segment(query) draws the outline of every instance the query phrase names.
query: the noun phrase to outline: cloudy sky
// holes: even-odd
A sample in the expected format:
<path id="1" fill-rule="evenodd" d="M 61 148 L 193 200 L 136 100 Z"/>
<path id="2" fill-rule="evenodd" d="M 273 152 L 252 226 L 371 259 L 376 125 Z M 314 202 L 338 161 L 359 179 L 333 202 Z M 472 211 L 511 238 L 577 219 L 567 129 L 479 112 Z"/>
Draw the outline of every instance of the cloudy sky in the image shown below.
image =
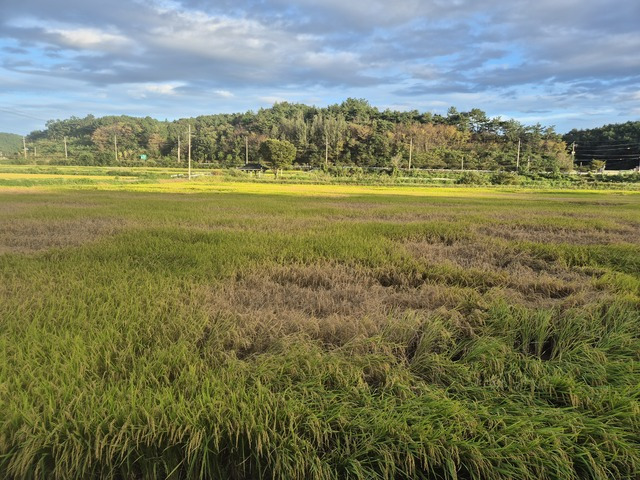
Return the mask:
<path id="1" fill-rule="evenodd" d="M 213 113 L 255 110 L 283 100 L 323 106 L 340 102 L 348 97 L 366 98 L 378 108 L 407 109 L 445 113 L 450 105 L 463 110 L 479 107 L 490 115 L 516 119 L 528 124 L 555 125 L 558 132 L 640 119 L 640 0 L 578 0 L 265 0 L 0 0 L 0 131 L 23 133 L 44 127 L 45 120 L 73 116 L 123 114 L 169 119 Z"/>

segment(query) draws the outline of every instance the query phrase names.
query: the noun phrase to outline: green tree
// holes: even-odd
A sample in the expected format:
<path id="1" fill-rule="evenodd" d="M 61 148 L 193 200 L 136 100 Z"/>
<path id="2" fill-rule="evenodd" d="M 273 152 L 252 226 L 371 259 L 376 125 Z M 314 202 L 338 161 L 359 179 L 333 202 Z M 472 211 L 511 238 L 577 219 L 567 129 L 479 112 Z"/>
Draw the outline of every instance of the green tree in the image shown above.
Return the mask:
<path id="1" fill-rule="evenodd" d="M 289 166 L 292 164 L 296 156 L 296 147 L 291 143 L 285 140 L 268 139 L 260 145 L 259 153 L 264 162 L 268 164 L 274 172 L 277 179 L 279 170 Z"/>
<path id="2" fill-rule="evenodd" d="M 603 172 L 606 166 L 606 161 L 595 159 L 590 162 L 590 170 L 596 172 Z"/>
<path id="3" fill-rule="evenodd" d="M 0 133 L 0 157 L 5 156 L 12 154 L 20 153 L 22 149 L 22 138 L 20 135 L 7 133 Z"/>

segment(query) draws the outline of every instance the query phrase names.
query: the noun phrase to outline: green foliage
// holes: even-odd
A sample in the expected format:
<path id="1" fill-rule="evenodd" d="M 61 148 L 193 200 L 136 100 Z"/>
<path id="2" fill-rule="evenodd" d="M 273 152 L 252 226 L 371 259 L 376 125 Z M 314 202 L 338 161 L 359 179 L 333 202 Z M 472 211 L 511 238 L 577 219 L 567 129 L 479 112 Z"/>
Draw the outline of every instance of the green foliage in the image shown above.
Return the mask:
<path id="1" fill-rule="evenodd" d="M 151 161 L 170 158 L 176 163 L 179 155 L 183 162 L 186 154 L 186 138 L 188 127 L 192 129 L 192 155 L 194 162 L 225 168 L 242 165 L 247 149 L 251 160 L 258 158 L 260 145 L 268 138 L 291 142 L 296 148 L 296 163 L 317 167 L 344 166 L 391 168 L 409 167 L 409 150 L 412 150 L 412 167 L 458 169 L 464 157 L 466 167 L 472 169 L 514 168 L 518 138 L 522 143 L 522 159 L 527 158 L 535 171 L 566 170 L 571 169 L 571 159 L 562 140 L 553 130 L 539 125 L 525 126 L 513 120 L 490 119 L 478 108 L 464 113 L 453 109 L 445 116 L 415 112 L 380 111 L 363 99 L 347 99 L 343 103 L 321 108 L 284 102 L 256 112 L 210 115 L 170 122 L 124 116 L 73 118 L 48 121 L 45 130 L 33 132 L 27 137 L 49 161 L 59 163 L 64 157 L 64 138 L 66 138 L 71 162 L 75 162 L 80 151 L 87 148 L 100 164 L 130 164 L 141 154 L 147 154 Z M 116 139 L 118 144 L 118 159 L 113 159 Z M 99 159 L 106 154 L 104 162 Z"/>
<path id="2" fill-rule="evenodd" d="M 77 164 L 79 165 L 83 165 L 88 166 L 95 165 L 95 160 L 93 155 L 89 152 L 84 152 L 80 154 L 79 154 L 77 158 Z"/>
<path id="3" fill-rule="evenodd" d="M 113 478 L 460 479 L 635 480 L 640 470 L 640 292 L 637 238 L 640 196 L 581 192 L 553 192 L 499 194 L 493 189 L 385 189 L 303 188 L 315 197 L 288 194 L 256 194 L 255 183 L 239 194 L 217 189 L 186 195 L 84 189 L 14 193 L 0 191 L 0 469 L 4 478 Z M 129 176 L 138 170 L 96 167 L 83 170 L 59 167 L 59 171 Z"/>
<path id="4" fill-rule="evenodd" d="M 498 171 L 491 175 L 490 179 L 490 183 L 494 185 L 517 185 L 521 183 L 521 178 L 518 174 L 514 172 Z"/>
<path id="5" fill-rule="evenodd" d="M 0 133 L 0 156 L 10 157 L 17 154 L 21 152 L 23 147 L 22 141 L 22 137 L 19 135 L 7 133 Z"/>
<path id="6" fill-rule="evenodd" d="M 581 130 L 573 129 L 562 137 L 568 146 L 575 142 L 575 159 L 577 164 L 583 163 L 587 165 L 594 159 L 607 161 L 607 168 L 627 170 L 637 167 L 640 156 L 640 121 L 630 121 L 623 123 L 605 125 L 597 128 Z"/>
<path id="7" fill-rule="evenodd" d="M 598 181 L 604 183 L 640 183 L 640 172 L 635 172 L 630 174 L 622 174 L 614 175 L 610 174 L 604 175 L 598 175 L 597 178 Z"/>
<path id="8" fill-rule="evenodd" d="M 278 171 L 291 166 L 296 155 L 296 147 L 291 143 L 285 140 L 268 139 L 261 143 L 259 151 L 261 157 L 266 164 L 269 165 L 274 172 L 274 173 L 277 178 Z"/>
<path id="9" fill-rule="evenodd" d="M 477 172 L 463 172 L 455 181 L 456 184 L 467 185 L 486 185 L 491 183 L 487 177 L 487 176 L 481 173 Z"/>

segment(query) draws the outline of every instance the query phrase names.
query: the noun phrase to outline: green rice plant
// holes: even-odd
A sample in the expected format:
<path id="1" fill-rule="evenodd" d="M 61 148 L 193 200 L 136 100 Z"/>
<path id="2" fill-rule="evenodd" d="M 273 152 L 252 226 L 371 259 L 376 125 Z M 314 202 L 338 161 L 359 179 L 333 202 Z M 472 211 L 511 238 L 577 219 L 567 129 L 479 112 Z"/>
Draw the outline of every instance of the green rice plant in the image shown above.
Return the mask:
<path id="1" fill-rule="evenodd" d="M 263 182 L 227 182 L 222 178 L 129 184 L 114 176 L 108 184 L 22 186 L 0 187 L 0 426 L 0 468 L 3 478 L 74 478 L 509 479 L 636 479 L 640 473 L 640 302 L 638 298 L 636 233 L 640 230 L 639 196 L 595 192 L 327 185 Z M 90 172 L 102 175 L 106 170 L 92 166 Z"/>

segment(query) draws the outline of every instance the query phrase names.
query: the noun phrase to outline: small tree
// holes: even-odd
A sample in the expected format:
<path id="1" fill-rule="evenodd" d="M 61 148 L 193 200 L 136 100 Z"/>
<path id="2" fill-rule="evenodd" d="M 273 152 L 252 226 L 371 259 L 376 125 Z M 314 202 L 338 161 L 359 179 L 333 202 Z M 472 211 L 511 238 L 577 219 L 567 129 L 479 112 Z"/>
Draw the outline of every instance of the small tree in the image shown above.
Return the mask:
<path id="1" fill-rule="evenodd" d="M 294 145 L 287 141 L 282 141 L 274 139 L 269 139 L 261 143 L 259 150 L 260 155 L 263 160 L 274 172 L 275 177 L 278 177 L 279 170 L 291 165 L 296 155 L 296 149 Z"/>
<path id="2" fill-rule="evenodd" d="M 607 162 L 600 160 L 595 159 L 591 161 L 590 166 L 591 171 L 602 173 L 604 170 Z"/>

